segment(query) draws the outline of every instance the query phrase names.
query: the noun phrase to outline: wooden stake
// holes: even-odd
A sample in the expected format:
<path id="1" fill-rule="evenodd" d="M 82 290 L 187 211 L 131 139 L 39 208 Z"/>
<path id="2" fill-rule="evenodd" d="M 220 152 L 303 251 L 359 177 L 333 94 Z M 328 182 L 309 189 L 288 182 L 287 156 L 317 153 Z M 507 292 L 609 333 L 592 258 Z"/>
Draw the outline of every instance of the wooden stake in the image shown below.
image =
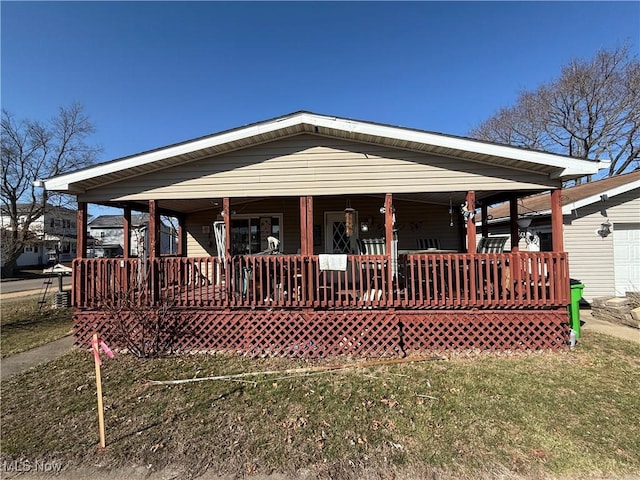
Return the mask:
<path id="1" fill-rule="evenodd" d="M 103 401 L 101 379 L 101 368 L 99 359 L 98 342 L 98 334 L 94 332 L 92 340 L 92 348 L 94 351 L 94 358 L 96 379 L 98 410 L 99 429 L 100 447 L 104 449 L 106 445 L 105 442 L 105 433 L 104 416 Z"/>

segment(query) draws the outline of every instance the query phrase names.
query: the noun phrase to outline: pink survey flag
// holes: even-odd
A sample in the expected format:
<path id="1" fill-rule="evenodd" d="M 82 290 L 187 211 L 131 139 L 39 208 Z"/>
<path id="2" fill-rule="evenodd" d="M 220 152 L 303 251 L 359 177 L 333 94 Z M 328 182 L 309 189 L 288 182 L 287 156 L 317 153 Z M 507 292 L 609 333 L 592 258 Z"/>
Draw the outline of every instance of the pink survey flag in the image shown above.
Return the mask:
<path id="1" fill-rule="evenodd" d="M 108 357 L 113 359 L 114 355 L 112 351 L 105 342 L 96 338 L 92 338 L 92 348 L 95 360 L 98 365 L 102 365 L 102 362 L 100 356 L 99 350 L 101 349 Z"/>

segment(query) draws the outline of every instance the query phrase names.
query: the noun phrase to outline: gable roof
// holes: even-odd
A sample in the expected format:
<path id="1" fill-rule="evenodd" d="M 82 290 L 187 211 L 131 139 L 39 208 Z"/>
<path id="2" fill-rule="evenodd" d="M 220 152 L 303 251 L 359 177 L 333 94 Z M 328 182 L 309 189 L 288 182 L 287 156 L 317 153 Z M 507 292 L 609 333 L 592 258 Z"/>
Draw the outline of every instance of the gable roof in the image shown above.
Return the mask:
<path id="1" fill-rule="evenodd" d="M 466 138 L 401 127 L 323 115 L 302 111 L 280 117 L 130 156 L 97 165 L 45 180 L 46 190 L 74 193 L 83 193 L 92 188 L 158 170 L 283 138 L 305 133 L 383 145 L 391 147 L 485 163 L 546 174 L 552 179 L 573 178 L 596 173 L 601 168 L 608 166 L 608 162 L 597 162 Z"/>
<path id="2" fill-rule="evenodd" d="M 601 201 L 601 195 L 612 197 L 636 189 L 640 188 L 640 170 L 629 173 L 615 176 L 563 189 L 561 197 L 563 214 L 569 214 L 575 209 Z M 549 215 L 551 211 L 550 193 L 543 193 L 522 198 L 518 204 L 518 214 L 529 216 Z M 505 203 L 489 209 L 488 213 L 494 222 L 509 217 L 509 204 Z"/>
<path id="3" fill-rule="evenodd" d="M 45 207 L 44 213 L 48 215 L 75 216 L 77 211 L 64 207 L 58 205 L 54 205 L 47 203 Z M 17 210 L 18 214 L 27 214 L 33 210 L 33 203 L 17 203 Z M 4 204 L 0 206 L 0 213 L 3 215 L 9 215 L 9 211 Z"/>
<path id="4" fill-rule="evenodd" d="M 88 225 L 93 228 L 123 228 L 124 222 L 124 215 L 100 215 L 91 221 Z M 131 224 L 134 228 L 144 224 L 148 224 L 149 220 L 149 213 L 143 213 L 141 214 L 131 214 Z"/>

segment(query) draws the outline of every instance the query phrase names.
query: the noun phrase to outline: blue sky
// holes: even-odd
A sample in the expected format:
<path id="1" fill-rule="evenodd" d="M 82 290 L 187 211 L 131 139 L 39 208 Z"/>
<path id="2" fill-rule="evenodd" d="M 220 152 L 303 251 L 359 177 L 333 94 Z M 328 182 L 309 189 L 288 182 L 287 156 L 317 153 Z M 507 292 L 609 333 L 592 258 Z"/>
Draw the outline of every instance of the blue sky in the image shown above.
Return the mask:
<path id="1" fill-rule="evenodd" d="M 21 118 L 47 119 L 61 106 L 80 101 L 98 129 L 92 140 L 105 149 L 100 160 L 108 160 L 300 110 L 462 135 L 502 107 L 512 105 L 518 93 L 557 77 L 562 66 L 574 57 L 590 58 L 599 48 L 610 48 L 628 41 L 637 55 L 640 41 L 640 2 L 232 2 L 1 2 L 2 106 Z"/>

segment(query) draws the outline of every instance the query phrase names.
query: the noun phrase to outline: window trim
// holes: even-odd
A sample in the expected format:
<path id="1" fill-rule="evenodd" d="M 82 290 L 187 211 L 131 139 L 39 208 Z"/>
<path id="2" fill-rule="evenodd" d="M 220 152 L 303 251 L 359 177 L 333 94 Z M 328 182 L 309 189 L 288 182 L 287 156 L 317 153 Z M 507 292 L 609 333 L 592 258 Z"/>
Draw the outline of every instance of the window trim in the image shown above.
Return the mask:
<path id="1" fill-rule="evenodd" d="M 284 242 L 284 213 L 276 213 L 263 212 L 259 213 L 254 213 L 232 214 L 229 221 L 238 220 L 257 219 L 258 221 L 263 217 L 278 217 L 280 230 L 279 235 L 280 244 L 282 249 Z M 249 255 L 256 255 L 253 253 Z M 227 247 L 230 248 L 231 246 Z"/>

